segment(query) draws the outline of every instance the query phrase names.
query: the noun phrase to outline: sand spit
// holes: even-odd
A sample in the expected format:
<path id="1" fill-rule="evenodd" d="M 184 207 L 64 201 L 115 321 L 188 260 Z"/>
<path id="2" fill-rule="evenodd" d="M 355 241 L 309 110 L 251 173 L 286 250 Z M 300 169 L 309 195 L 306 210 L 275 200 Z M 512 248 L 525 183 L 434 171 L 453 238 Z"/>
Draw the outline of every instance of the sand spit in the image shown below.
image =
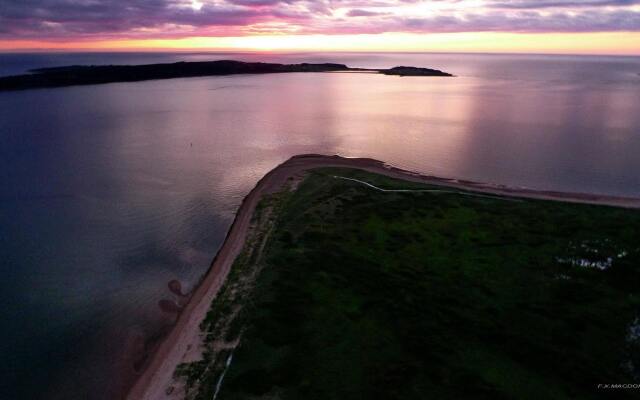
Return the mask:
<path id="1" fill-rule="evenodd" d="M 193 356 L 193 349 L 201 343 L 200 323 L 205 317 L 211 304 L 224 282 L 235 259 L 241 251 L 250 228 L 252 215 L 261 198 L 265 195 L 280 191 L 285 185 L 290 177 L 298 176 L 311 169 L 326 167 L 349 167 L 408 181 L 437 185 L 453 189 L 468 190 L 480 193 L 502 196 L 571 202 L 576 203 L 606 205 L 628 208 L 640 208 L 640 199 L 610 196 L 549 191 L 540 191 L 435 177 L 422 175 L 390 166 L 380 161 L 362 158 L 348 158 L 310 154 L 295 156 L 266 174 L 246 197 L 240 207 L 224 242 L 207 273 L 192 295 L 189 301 L 181 311 L 176 324 L 158 347 L 145 368 L 127 395 L 127 399 L 136 400 L 154 400 L 179 398 L 179 394 L 172 390 L 173 376 L 176 366 Z M 172 287 L 174 292 L 181 293 L 178 285 L 173 282 Z"/>

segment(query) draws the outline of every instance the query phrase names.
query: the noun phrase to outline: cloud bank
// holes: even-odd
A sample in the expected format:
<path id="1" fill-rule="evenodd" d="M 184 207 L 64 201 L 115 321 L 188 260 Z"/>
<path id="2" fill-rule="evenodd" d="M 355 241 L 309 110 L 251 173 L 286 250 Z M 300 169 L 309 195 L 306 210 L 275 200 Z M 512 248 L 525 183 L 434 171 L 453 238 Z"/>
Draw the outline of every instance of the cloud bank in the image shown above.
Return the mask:
<path id="1" fill-rule="evenodd" d="M 109 38 L 174 38 L 194 36 L 242 36 L 260 34 L 363 34 L 393 32 L 429 33 L 436 32 L 591 32 L 640 31 L 640 0 L 336 0 L 75 0 L 0 0 L 0 39 Z"/>

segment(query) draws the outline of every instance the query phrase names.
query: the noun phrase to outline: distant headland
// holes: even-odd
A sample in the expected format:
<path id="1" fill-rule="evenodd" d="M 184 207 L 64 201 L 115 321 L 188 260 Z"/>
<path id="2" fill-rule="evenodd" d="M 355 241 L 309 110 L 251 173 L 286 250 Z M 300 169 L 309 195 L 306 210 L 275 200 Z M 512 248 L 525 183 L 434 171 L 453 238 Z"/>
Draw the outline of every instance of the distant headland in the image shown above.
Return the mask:
<path id="1" fill-rule="evenodd" d="M 69 66 L 38 69 L 32 70 L 30 74 L 0 77 L 0 91 L 4 91 L 59 87 L 79 85 L 88 85 L 119 82 L 129 82 L 165 79 L 245 74 L 294 73 L 317 72 L 349 72 L 378 73 L 387 75 L 408 76 L 428 76 L 451 77 L 451 74 L 436 69 L 409 67 L 397 67 L 389 69 L 377 69 L 351 68 L 343 64 L 330 63 L 314 64 L 305 63 L 297 64 L 287 64 L 252 62 L 245 62 L 230 60 L 201 62 L 181 62 L 165 64 L 89 66 Z"/>

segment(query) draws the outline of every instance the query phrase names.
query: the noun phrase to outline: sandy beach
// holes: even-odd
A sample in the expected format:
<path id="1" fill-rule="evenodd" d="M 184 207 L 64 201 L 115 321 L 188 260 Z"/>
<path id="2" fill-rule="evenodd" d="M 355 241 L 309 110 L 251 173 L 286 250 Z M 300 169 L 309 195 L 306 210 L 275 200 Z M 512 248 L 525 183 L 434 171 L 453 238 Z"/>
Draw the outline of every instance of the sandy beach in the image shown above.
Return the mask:
<path id="1" fill-rule="evenodd" d="M 235 259 L 241 251 L 250 228 L 252 216 L 257 205 L 264 195 L 274 193 L 282 189 L 290 177 L 299 176 L 312 169 L 324 167 L 349 167 L 409 181 L 442 186 L 453 189 L 465 190 L 494 195 L 589 204 L 607 205 L 628 208 L 640 208 L 640 199 L 588 194 L 541 191 L 435 177 L 422 175 L 390 166 L 376 160 L 359 158 L 352 159 L 335 156 L 311 155 L 302 155 L 293 157 L 266 174 L 244 200 L 221 248 L 214 260 L 208 272 L 195 290 L 186 306 L 182 310 L 175 325 L 150 358 L 146 366 L 127 395 L 127 399 L 138 400 L 147 399 L 151 400 L 180 398 L 178 392 L 172 389 L 173 374 L 177 365 L 186 361 L 193 361 L 194 351 L 201 341 L 199 325 L 224 282 Z"/>

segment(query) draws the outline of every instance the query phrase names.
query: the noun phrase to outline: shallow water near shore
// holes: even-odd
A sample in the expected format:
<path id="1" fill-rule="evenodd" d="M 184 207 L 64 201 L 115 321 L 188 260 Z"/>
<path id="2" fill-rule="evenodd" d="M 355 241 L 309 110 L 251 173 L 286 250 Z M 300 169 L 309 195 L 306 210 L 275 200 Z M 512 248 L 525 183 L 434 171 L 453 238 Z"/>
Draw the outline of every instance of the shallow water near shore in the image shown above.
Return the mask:
<path id="1" fill-rule="evenodd" d="M 0 55 L 0 74 L 18 73 L 31 68 L 71 64 L 137 63 L 228 58 L 285 62 L 342 62 L 354 67 L 387 67 L 409 65 L 437 68 L 456 74 L 457 78 L 403 78 L 363 74 L 291 74 L 180 79 L 0 93 L 0 255 L 6 305 L 1 310 L 2 396 L 9 398 L 113 398 L 123 389 L 122 373 L 132 376 L 131 354 L 172 323 L 174 315 L 160 311 L 159 301 L 176 298 L 166 284 L 177 278 L 188 292 L 208 268 L 243 197 L 266 172 L 297 153 L 317 153 L 376 158 L 405 169 L 434 175 L 533 188 L 640 197 L 640 58 L 627 57 L 509 56 L 437 54 L 340 54 L 238 55 L 192 54 L 134 55 Z"/>

